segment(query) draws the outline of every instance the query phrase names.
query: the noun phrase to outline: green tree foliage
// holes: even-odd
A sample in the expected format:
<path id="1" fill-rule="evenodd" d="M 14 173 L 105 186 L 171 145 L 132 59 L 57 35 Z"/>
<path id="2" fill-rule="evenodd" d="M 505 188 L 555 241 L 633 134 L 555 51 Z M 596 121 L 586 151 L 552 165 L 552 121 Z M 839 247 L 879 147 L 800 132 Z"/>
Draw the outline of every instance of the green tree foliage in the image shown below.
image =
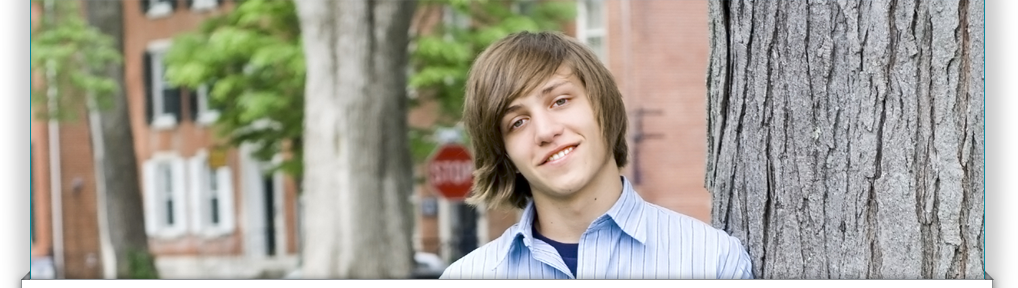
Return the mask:
<path id="1" fill-rule="evenodd" d="M 110 63 L 120 63 L 122 57 L 113 45 L 113 39 L 88 24 L 82 16 L 79 1 L 41 0 L 32 0 L 33 4 L 44 8 L 36 27 L 31 32 L 31 71 L 33 75 L 44 76 L 45 85 L 32 85 L 31 98 L 31 106 L 37 118 L 63 120 L 77 119 L 79 113 L 89 97 L 94 97 L 97 108 L 106 109 L 112 106 L 112 93 L 118 89 L 116 80 L 101 75 L 97 70 Z M 48 107 L 50 95 L 55 105 Z"/>
<path id="2" fill-rule="evenodd" d="M 294 156 L 279 166 L 283 171 L 295 176 L 301 175 L 305 69 L 297 15 L 293 1 L 247 0 L 240 2 L 234 11 L 207 19 L 197 31 L 176 37 L 166 59 L 168 66 L 167 76 L 172 83 L 193 89 L 212 82 L 210 105 L 220 108 L 220 117 L 216 122 L 217 129 L 233 146 L 247 141 L 261 148 L 255 154 L 266 161 L 281 151 L 283 143 L 291 143 L 289 150 Z M 410 54 L 413 71 L 409 80 L 410 88 L 416 90 L 410 105 L 415 105 L 426 99 L 438 100 L 442 108 L 439 126 L 454 127 L 461 115 L 465 78 L 470 65 L 483 48 L 508 34 L 519 31 L 559 30 L 561 24 L 575 16 L 573 1 L 555 1 L 429 0 L 420 2 L 418 9 L 448 7 L 457 12 L 454 22 L 440 24 L 428 33 L 413 35 Z M 411 129 L 409 133 L 415 162 L 421 163 L 436 146 L 432 129 Z"/>
<path id="3" fill-rule="evenodd" d="M 301 176 L 305 67 L 297 15 L 293 1 L 249 0 L 240 2 L 236 8 L 228 13 L 207 19 L 196 31 L 176 36 L 167 55 L 167 77 L 171 83 L 194 89 L 206 84 L 210 89 L 209 106 L 219 109 L 219 117 L 215 126 L 219 136 L 235 146 L 245 142 L 256 146 L 254 156 L 266 162 L 284 149 L 284 145 L 289 144 L 292 157 L 282 162 L 277 168 L 293 176 Z"/>

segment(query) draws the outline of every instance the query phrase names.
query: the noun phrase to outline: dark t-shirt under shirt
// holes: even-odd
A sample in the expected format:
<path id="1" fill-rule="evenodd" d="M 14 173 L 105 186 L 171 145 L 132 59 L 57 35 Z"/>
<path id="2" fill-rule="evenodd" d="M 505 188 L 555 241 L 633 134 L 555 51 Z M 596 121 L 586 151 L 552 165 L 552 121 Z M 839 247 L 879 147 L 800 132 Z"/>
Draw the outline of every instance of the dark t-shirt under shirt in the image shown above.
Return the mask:
<path id="1" fill-rule="evenodd" d="M 535 238 L 539 239 L 549 244 L 555 248 L 575 278 L 577 264 L 578 244 L 563 243 L 552 240 L 542 235 L 534 227 L 532 232 Z"/>

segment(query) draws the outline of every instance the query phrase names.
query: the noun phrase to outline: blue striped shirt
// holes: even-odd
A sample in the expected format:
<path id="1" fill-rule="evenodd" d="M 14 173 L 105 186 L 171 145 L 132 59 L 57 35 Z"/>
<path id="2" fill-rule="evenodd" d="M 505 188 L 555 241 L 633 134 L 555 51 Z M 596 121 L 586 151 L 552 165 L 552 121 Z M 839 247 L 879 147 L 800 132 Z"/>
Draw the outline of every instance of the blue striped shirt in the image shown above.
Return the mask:
<path id="1" fill-rule="evenodd" d="M 552 245 L 533 237 L 531 228 L 535 212 L 532 201 L 524 210 L 520 222 L 509 228 L 503 235 L 475 250 L 450 265 L 440 279 L 693 279 L 720 279 L 753 278 L 750 258 L 739 240 L 696 219 L 644 201 L 633 189 L 630 183 L 623 177 L 623 193 L 617 202 L 603 215 L 594 220 L 580 238 L 576 271 L 574 276 Z"/>

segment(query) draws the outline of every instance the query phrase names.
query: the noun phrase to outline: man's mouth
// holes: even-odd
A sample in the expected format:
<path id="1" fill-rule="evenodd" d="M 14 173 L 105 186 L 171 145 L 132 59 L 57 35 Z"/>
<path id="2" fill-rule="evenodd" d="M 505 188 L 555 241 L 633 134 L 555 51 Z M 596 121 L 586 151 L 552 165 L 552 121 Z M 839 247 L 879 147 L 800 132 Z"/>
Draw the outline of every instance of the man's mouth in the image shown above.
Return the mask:
<path id="1" fill-rule="evenodd" d="M 542 165 L 551 162 L 558 160 L 563 158 L 569 154 L 574 150 L 577 145 L 573 145 L 571 146 L 565 147 L 565 148 L 553 154 L 547 158 L 541 163 Z"/>

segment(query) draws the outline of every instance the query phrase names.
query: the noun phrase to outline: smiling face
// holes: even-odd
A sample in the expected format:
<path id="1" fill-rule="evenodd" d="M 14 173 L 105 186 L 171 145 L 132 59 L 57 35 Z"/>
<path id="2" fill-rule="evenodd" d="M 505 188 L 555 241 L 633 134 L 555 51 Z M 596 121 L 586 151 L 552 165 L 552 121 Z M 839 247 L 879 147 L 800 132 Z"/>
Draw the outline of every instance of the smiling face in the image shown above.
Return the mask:
<path id="1" fill-rule="evenodd" d="M 590 185 L 591 180 L 618 178 L 618 170 L 628 162 L 628 147 L 625 139 L 628 121 L 622 97 L 610 72 L 584 44 L 559 32 L 518 32 L 494 43 L 480 53 L 471 68 L 465 86 L 463 122 L 471 141 L 475 169 L 473 189 L 466 203 L 498 209 L 521 209 L 541 195 L 569 195 Z M 615 169 L 601 169 L 607 166 Z"/>
<path id="2" fill-rule="evenodd" d="M 534 197 L 569 198 L 585 188 L 596 177 L 611 176 L 611 170 L 616 164 L 613 156 L 609 152 L 590 100 L 582 82 L 567 65 L 561 65 L 551 77 L 529 92 L 513 100 L 508 106 L 500 124 L 508 157 L 519 172 L 529 183 Z"/>

